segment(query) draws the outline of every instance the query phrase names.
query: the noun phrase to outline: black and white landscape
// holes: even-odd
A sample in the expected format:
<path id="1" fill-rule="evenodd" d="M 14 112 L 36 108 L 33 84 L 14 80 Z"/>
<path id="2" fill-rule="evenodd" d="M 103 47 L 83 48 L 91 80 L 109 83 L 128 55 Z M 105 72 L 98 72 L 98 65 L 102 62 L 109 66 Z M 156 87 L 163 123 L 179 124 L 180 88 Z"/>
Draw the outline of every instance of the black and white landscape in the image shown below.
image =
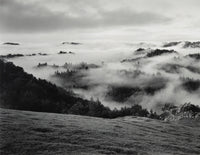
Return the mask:
<path id="1" fill-rule="evenodd" d="M 199 0 L 164 1 L 156 0 L 112 0 L 108 1 L 102 0 L 60 0 L 56 1 L 52 0 L 0 0 L 0 31 L 1 35 L 0 56 L 0 154 L 115 154 L 139 154 L 152 155 L 157 154 L 162 155 L 175 154 L 196 155 L 200 154 L 200 31 Z"/>

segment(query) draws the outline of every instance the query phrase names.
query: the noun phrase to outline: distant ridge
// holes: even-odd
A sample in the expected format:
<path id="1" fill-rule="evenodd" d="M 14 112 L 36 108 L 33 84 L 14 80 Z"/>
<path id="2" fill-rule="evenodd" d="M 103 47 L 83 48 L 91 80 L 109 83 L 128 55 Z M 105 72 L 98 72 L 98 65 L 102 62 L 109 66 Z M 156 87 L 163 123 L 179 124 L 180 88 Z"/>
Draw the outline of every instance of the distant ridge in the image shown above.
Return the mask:
<path id="1" fill-rule="evenodd" d="M 21 45 L 18 43 L 10 42 L 7 42 L 3 43 L 3 45 Z"/>

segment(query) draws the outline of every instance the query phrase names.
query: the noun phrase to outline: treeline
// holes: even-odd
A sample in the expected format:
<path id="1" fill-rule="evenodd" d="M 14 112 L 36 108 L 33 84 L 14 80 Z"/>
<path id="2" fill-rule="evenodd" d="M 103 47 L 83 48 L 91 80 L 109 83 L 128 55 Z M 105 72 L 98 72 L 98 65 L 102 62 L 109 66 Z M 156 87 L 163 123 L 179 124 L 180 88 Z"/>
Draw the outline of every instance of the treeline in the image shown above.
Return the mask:
<path id="1" fill-rule="evenodd" d="M 193 92 L 198 90 L 200 87 L 200 80 L 197 79 L 197 80 L 190 78 L 184 78 L 182 79 L 183 83 L 182 84 L 183 88 L 189 92 Z"/>
<path id="2" fill-rule="evenodd" d="M 176 42 L 169 42 L 164 44 L 163 47 L 170 47 L 175 46 L 181 43 L 180 41 Z"/>
<path id="3" fill-rule="evenodd" d="M 184 48 L 200 48 L 200 41 L 192 42 L 186 41 L 183 47 Z"/>
<path id="4" fill-rule="evenodd" d="M 7 59 L 16 58 L 28 56 L 36 56 L 37 54 L 35 53 L 31 53 L 33 54 L 25 54 L 27 55 L 21 54 L 14 54 L 0 55 L 1 60 L 2 59 Z M 37 53 L 39 54 L 37 55 L 44 56 L 48 55 L 45 53 L 44 53 Z"/>
<path id="5" fill-rule="evenodd" d="M 61 88 L 51 83 L 41 79 L 37 79 L 32 75 L 24 72 L 23 68 L 15 66 L 12 62 L 6 62 L 0 59 L 0 107 L 5 108 L 43 112 L 63 113 L 70 114 L 74 114 L 92 116 L 97 117 L 110 118 L 114 118 L 124 116 L 129 116 L 131 115 L 156 118 L 158 116 L 154 113 L 150 113 L 145 109 L 144 109 L 139 105 L 135 105 L 130 108 L 123 108 L 119 110 L 111 110 L 103 105 L 100 101 L 88 100 L 83 99 L 74 94 L 72 91 L 68 91 Z"/>
<path id="6" fill-rule="evenodd" d="M 135 86 L 137 87 L 121 86 L 109 86 L 108 89 L 106 96 L 106 97 L 118 102 L 124 102 L 128 100 L 132 95 L 142 94 L 153 95 L 157 92 L 166 87 L 165 86 L 164 84 L 161 86 L 149 86 L 143 87 Z"/>
<path id="7" fill-rule="evenodd" d="M 0 55 L 0 58 L 11 58 L 20 57 L 24 57 L 24 55 L 22 54 L 9 54 L 5 55 Z"/>
<path id="8" fill-rule="evenodd" d="M 199 60 L 200 58 L 200 53 L 196 53 L 194 54 L 189 54 L 188 56 L 197 60 Z"/>
<path id="9" fill-rule="evenodd" d="M 101 102 L 97 100 L 97 101 L 90 100 L 90 102 L 89 104 L 81 102 L 77 103 L 72 106 L 68 112 L 68 113 L 82 115 L 92 116 L 106 118 L 114 118 L 126 116 L 138 116 L 143 117 L 160 118 L 156 115 L 154 116 L 145 109 L 144 109 L 139 105 L 135 105 L 131 107 L 127 108 L 128 107 L 124 107 L 119 110 L 118 109 L 110 110 L 110 108 L 104 106 Z"/>
<path id="10" fill-rule="evenodd" d="M 151 52 L 147 53 L 147 55 L 145 56 L 150 57 L 159 56 L 160 55 L 170 53 L 176 53 L 176 51 L 172 50 L 160 49 L 156 49 Z"/>

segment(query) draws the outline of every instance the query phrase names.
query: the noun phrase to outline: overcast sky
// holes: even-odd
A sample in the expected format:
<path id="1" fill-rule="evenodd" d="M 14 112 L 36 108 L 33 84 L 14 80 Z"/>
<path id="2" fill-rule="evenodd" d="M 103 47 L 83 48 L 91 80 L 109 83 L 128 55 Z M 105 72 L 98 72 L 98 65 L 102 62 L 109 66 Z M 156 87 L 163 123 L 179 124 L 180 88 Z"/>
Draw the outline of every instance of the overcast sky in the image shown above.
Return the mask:
<path id="1" fill-rule="evenodd" d="M 200 40 L 200 0 L 0 0 L 0 27 L 1 39 L 2 41 L 13 40 L 25 41 L 26 40 L 30 41 L 38 40 L 42 41 L 71 40 L 118 40 L 138 41 L 171 40 Z"/>

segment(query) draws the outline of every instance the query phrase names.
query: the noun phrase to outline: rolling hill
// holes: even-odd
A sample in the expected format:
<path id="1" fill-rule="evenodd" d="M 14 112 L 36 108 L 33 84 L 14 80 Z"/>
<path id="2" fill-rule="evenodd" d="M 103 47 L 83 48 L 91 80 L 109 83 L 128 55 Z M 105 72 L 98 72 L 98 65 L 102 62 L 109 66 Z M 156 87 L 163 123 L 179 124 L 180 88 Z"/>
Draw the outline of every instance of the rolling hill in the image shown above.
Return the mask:
<path id="1" fill-rule="evenodd" d="M 196 155 L 200 154 L 200 123 L 185 119 L 175 122 L 165 122 L 158 120 L 140 117 L 131 116 L 112 119 L 107 119 L 84 116 L 49 113 L 33 112 L 4 109 L 0 109 L 0 138 L 0 154 L 4 154 L 8 155 L 13 154 L 27 155 L 28 154 L 32 155 L 39 154 L 48 154 L 50 155 L 61 154 L 113 154 L 149 155 L 161 154 L 168 155 L 172 154 L 181 155 Z"/>

